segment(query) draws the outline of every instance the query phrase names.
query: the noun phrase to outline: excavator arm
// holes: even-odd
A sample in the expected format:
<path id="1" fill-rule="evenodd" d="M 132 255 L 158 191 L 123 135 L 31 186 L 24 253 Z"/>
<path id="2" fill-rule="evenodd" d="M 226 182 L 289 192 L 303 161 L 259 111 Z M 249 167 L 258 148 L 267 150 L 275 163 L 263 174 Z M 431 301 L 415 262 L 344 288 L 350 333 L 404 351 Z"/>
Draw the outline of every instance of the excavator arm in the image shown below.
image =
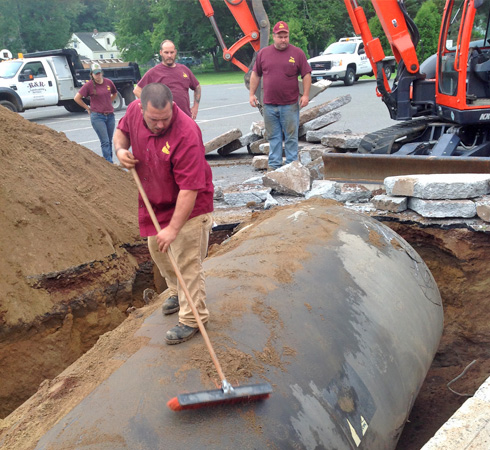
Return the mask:
<path id="1" fill-rule="evenodd" d="M 383 70 L 383 61 L 385 57 L 379 38 L 373 38 L 363 9 L 359 4 L 358 0 L 344 0 L 348 13 L 356 34 L 361 35 L 366 49 L 366 55 L 370 62 L 377 81 L 377 95 L 382 97 L 390 113 L 391 119 L 409 119 L 418 114 L 412 110 L 410 103 L 411 85 L 414 80 L 423 78 L 419 71 L 420 67 L 416 53 L 416 48 L 419 38 L 417 27 L 406 12 L 403 0 L 370 0 L 387 38 L 394 56 L 398 64 L 398 74 L 391 89 Z"/>
<path id="2" fill-rule="evenodd" d="M 219 43 L 223 51 L 223 58 L 227 61 L 231 62 L 241 69 L 244 73 L 249 73 L 249 68 L 235 57 L 237 51 L 247 44 L 251 44 L 256 53 L 269 43 L 270 26 L 268 18 L 263 5 L 262 0 L 252 0 L 252 12 L 249 7 L 246 0 L 224 0 L 227 6 L 243 32 L 243 37 L 229 47 L 225 43 L 215 18 L 213 9 L 210 0 L 199 0 L 205 15 L 209 18 Z"/>

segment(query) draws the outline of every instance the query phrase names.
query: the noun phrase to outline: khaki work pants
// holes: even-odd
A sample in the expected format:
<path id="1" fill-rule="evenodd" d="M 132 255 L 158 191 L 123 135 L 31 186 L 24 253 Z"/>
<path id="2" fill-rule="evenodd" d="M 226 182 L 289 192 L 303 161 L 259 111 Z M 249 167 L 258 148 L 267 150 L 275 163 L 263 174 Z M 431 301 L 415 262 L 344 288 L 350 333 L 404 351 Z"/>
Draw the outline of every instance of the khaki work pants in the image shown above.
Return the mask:
<path id="1" fill-rule="evenodd" d="M 202 263 L 207 254 L 210 231 L 212 227 L 212 213 L 197 216 L 187 221 L 170 247 L 172 253 L 200 317 L 203 323 L 208 322 L 209 314 L 205 303 L 206 297 L 204 272 Z M 165 278 L 168 288 L 169 296 L 178 295 L 180 308 L 179 315 L 179 322 L 185 325 L 196 328 L 198 326 L 184 292 L 173 269 L 167 254 L 159 251 L 156 236 L 149 236 L 148 245 L 151 256 L 161 274 Z"/>

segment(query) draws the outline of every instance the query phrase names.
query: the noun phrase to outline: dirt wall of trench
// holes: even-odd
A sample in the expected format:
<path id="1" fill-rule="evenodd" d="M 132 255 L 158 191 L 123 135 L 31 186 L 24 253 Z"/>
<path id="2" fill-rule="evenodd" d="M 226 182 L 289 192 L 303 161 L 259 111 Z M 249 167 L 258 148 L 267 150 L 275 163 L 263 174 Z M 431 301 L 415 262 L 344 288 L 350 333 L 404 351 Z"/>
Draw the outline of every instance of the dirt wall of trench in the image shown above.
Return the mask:
<path id="1" fill-rule="evenodd" d="M 438 285 L 444 305 L 444 331 L 437 353 L 410 415 L 396 450 L 419 450 L 468 398 L 465 394 L 472 395 L 485 380 L 490 372 L 490 322 L 488 314 L 490 308 L 490 233 L 476 232 L 464 227 L 445 229 L 438 227 L 427 227 L 410 221 L 405 223 L 398 222 L 383 222 L 406 239 L 421 256 L 431 271 Z M 450 391 L 447 384 L 459 376 L 468 365 L 476 360 L 465 375 L 449 386 L 459 394 Z"/>
<path id="2" fill-rule="evenodd" d="M 0 230 L 0 366 L 3 372 L 0 387 L 0 417 L 4 417 L 33 393 L 42 381 L 52 378 L 90 348 L 102 333 L 117 326 L 127 317 L 126 310 L 133 303 L 133 293 L 135 280 L 149 270 L 144 242 L 139 236 L 137 221 L 137 190 L 129 174 L 83 147 L 70 141 L 64 134 L 30 122 L 0 106 Z"/>

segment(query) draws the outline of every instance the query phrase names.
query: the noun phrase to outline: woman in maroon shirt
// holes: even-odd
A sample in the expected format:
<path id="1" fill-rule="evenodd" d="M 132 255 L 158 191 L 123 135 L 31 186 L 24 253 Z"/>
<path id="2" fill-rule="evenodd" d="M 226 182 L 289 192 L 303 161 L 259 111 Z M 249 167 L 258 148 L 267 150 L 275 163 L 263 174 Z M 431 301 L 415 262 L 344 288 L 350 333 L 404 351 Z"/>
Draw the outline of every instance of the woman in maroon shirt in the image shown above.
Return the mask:
<path id="1" fill-rule="evenodd" d="M 74 101 L 86 110 L 90 116 L 91 123 L 100 140 L 103 157 L 109 162 L 113 163 L 112 152 L 112 139 L 115 127 L 115 121 L 114 110 L 112 103 L 117 95 L 117 89 L 111 80 L 104 78 L 101 66 L 95 62 L 91 67 L 91 73 L 90 71 L 91 80 L 85 83 L 76 95 Z M 90 99 L 90 106 L 84 103 L 83 97 Z"/>

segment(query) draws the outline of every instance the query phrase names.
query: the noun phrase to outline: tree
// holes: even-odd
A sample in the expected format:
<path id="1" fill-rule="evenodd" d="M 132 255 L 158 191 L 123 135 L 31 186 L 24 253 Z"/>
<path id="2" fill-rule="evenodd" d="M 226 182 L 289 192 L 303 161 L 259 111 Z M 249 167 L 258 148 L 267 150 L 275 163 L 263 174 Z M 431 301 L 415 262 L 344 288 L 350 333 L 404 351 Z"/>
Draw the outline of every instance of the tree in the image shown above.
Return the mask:
<path id="1" fill-rule="evenodd" d="M 151 6 L 154 2 L 151 0 L 110 0 L 110 4 L 113 9 L 116 18 L 115 29 L 117 33 L 116 44 L 121 51 L 123 56 L 126 60 L 135 61 L 141 63 L 145 63 L 151 60 L 154 56 L 154 50 L 151 45 L 151 36 L 153 31 L 154 23 L 151 16 Z"/>
<path id="2" fill-rule="evenodd" d="M 419 29 L 420 37 L 420 41 L 417 50 L 417 55 L 420 63 L 422 62 L 437 51 L 438 42 L 441 19 L 436 5 L 433 0 L 427 0 L 420 8 L 414 20 Z"/>
<path id="3" fill-rule="evenodd" d="M 114 31 L 115 18 L 114 15 L 114 7 L 109 0 L 81 0 L 81 6 L 80 11 L 75 21 L 72 25 L 72 32 L 87 32 L 95 29 L 106 32 L 109 31 Z"/>
<path id="4" fill-rule="evenodd" d="M 25 51 L 29 52 L 39 50 L 48 50 L 52 49 L 63 48 L 70 39 L 72 31 L 72 24 L 81 9 L 81 5 L 79 0 L 65 0 L 62 2 L 51 0 L 24 0 L 21 7 L 18 8 L 20 35 Z"/>
<path id="5" fill-rule="evenodd" d="M 13 4 L 10 0 L 0 0 L 0 49 L 6 48 L 14 55 L 23 50 L 22 40 L 20 34 L 20 25 L 18 9 L 18 3 Z"/>

